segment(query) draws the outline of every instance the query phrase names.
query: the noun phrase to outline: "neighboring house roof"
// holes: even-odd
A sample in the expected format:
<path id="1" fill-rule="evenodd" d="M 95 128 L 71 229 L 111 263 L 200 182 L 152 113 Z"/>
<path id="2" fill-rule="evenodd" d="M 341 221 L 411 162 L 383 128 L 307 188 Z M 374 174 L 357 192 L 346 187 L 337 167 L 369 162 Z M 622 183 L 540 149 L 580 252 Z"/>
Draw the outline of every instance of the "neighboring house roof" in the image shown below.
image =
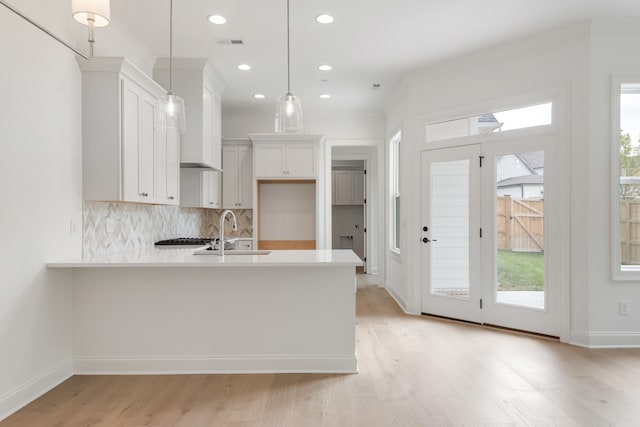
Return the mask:
<path id="1" fill-rule="evenodd" d="M 516 155 L 528 166 L 533 170 L 537 169 L 544 168 L 544 151 L 535 151 L 537 152 L 532 152 L 520 153 Z"/>
<path id="2" fill-rule="evenodd" d="M 477 121 L 478 127 L 481 131 L 481 133 L 488 133 L 493 132 L 498 129 L 504 124 L 498 121 L 492 113 L 486 113 L 479 117 Z"/>
<path id="3" fill-rule="evenodd" d="M 497 187 L 500 188 L 518 185 L 539 185 L 544 184 L 544 177 L 540 175 L 527 175 L 523 176 L 508 178 L 497 183 Z"/>

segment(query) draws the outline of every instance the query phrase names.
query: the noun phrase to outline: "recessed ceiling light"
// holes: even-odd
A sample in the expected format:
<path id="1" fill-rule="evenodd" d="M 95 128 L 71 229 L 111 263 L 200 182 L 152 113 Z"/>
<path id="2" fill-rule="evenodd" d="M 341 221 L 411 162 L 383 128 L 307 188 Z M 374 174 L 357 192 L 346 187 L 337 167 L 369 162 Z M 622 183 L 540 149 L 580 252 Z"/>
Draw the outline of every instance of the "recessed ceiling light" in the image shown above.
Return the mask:
<path id="1" fill-rule="evenodd" d="M 324 99 L 328 99 L 332 97 L 331 96 L 330 94 L 322 94 L 321 93 L 320 98 Z"/>
<path id="2" fill-rule="evenodd" d="M 328 71 L 332 70 L 332 66 L 327 64 L 321 64 L 323 65 L 319 65 L 318 68 L 321 71 Z"/>
<path id="3" fill-rule="evenodd" d="M 334 20 L 333 16 L 327 14 L 324 14 L 317 16 L 316 19 L 317 22 L 323 24 L 328 24 L 333 22 Z"/>
<path id="4" fill-rule="evenodd" d="M 219 15 L 212 15 L 208 17 L 208 19 L 211 23 L 219 25 L 225 24 L 227 23 L 227 19 L 223 16 Z"/>
<path id="5" fill-rule="evenodd" d="M 260 93 L 257 93 L 252 96 L 256 99 L 264 99 L 265 97 L 265 95 Z"/>
<path id="6" fill-rule="evenodd" d="M 251 66 L 247 64 L 241 64 L 237 66 L 238 69 L 242 71 L 247 71 L 251 69 Z"/>

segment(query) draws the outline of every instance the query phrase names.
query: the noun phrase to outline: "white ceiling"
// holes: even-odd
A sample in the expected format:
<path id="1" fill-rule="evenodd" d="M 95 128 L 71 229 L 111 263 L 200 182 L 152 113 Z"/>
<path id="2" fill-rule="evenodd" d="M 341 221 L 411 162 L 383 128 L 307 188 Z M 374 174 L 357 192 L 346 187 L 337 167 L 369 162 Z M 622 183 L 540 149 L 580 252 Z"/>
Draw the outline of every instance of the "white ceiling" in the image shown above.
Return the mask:
<path id="1" fill-rule="evenodd" d="M 413 69 L 494 45 L 512 39 L 541 32 L 591 18 L 619 18 L 640 16 L 640 2 L 636 0 L 322 0 L 291 0 L 291 40 L 292 92 L 301 97 L 305 109 L 342 109 L 381 110 L 386 96 L 402 76 Z M 273 105 L 274 99 L 286 92 L 286 0 L 174 0 L 174 57 L 210 57 L 227 85 L 222 101 L 229 106 Z M 112 20 L 118 20 L 128 27 L 158 56 L 168 56 L 169 0 L 111 0 Z M 315 17 L 323 12 L 335 16 L 335 23 L 327 25 L 317 24 Z M 206 18 L 212 14 L 221 14 L 229 20 L 225 25 L 211 25 Z M 218 40 L 243 39 L 243 46 L 221 45 Z M 316 67 L 324 62 L 335 67 L 329 72 L 319 72 Z M 241 63 L 248 63 L 254 68 L 246 73 L 235 68 Z M 255 100 L 252 95 L 258 92 L 265 94 L 267 99 Z M 328 100 L 319 99 L 320 93 L 330 93 L 333 97 Z M 382 90 L 372 90 L 373 83 L 382 83 Z"/>

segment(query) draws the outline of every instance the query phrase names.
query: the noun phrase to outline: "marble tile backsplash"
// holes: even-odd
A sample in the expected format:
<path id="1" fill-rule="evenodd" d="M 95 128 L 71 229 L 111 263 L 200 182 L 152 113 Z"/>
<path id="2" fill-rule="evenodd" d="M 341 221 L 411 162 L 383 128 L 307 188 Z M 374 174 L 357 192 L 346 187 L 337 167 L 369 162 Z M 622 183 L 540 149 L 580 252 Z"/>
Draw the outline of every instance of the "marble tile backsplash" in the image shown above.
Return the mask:
<path id="1" fill-rule="evenodd" d="M 253 219 L 252 215 L 253 211 L 250 209 L 234 209 L 233 211 L 236 216 L 238 231 L 232 231 L 231 226 L 232 222 L 229 216 L 225 222 L 225 236 L 234 237 L 253 237 Z M 223 210 L 208 210 L 204 224 L 207 236 L 218 236 L 218 232 L 220 217 Z"/>
<path id="2" fill-rule="evenodd" d="M 217 236 L 221 210 L 190 208 L 182 208 L 175 206 L 152 205 L 110 202 L 86 202 L 83 207 L 83 255 L 99 255 L 152 246 L 158 240 L 183 237 Z M 226 221 L 225 236 L 236 237 L 252 237 L 252 210 L 234 210 L 238 224 L 238 231 L 231 233 L 230 221 Z"/>

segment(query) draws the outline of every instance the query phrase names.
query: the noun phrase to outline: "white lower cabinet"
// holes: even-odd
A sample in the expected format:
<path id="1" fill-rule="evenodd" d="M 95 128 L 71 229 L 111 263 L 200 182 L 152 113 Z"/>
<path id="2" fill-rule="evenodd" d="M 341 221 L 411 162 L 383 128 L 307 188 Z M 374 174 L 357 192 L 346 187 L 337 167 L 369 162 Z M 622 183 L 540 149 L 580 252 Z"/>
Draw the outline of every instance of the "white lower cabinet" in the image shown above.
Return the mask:
<path id="1" fill-rule="evenodd" d="M 252 239 L 250 239 L 238 238 L 234 243 L 234 249 L 237 250 L 252 250 L 253 248 L 253 243 Z"/>
<path id="2" fill-rule="evenodd" d="M 216 209 L 222 208 L 221 197 L 221 173 L 217 171 L 204 171 L 196 169 L 181 169 L 180 187 L 181 199 L 180 205 L 184 207 L 194 207 Z"/>
<path id="3" fill-rule="evenodd" d="M 179 159 L 180 135 L 176 132 L 163 134 L 156 129 L 159 114 L 158 103 L 166 91 L 124 58 L 95 58 L 91 61 L 79 61 L 82 72 L 83 144 L 83 196 L 85 200 L 118 201 L 163 204 L 179 204 Z"/>

